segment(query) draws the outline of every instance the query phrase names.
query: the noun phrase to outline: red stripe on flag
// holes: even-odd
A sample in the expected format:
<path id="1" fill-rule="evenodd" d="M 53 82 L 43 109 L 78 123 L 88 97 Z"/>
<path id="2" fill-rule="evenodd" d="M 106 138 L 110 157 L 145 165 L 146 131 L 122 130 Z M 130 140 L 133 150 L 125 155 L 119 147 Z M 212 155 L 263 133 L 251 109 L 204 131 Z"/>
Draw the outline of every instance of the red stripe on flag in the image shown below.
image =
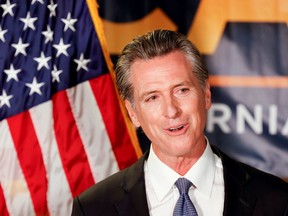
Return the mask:
<path id="1" fill-rule="evenodd" d="M 9 216 L 9 215 L 6 204 L 4 195 L 2 186 L 1 185 L 0 183 L 0 215 L 3 216 Z"/>
<path id="2" fill-rule="evenodd" d="M 15 147 L 17 154 L 18 159 L 27 183 L 30 192 L 36 215 L 49 215 L 48 211 L 46 193 L 47 195 L 47 184 L 46 171 L 42 156 L 41 150 L 39 144 L 32 121 L 32 120 L 28 111 L 26 111 L 7 119 L 7 120 L 11 134 Z"/>
<path id="3" fill-rule="evenodd" d="M 103 120 L 105 124 L 106 128 L 112 147 L 114 153 L 120 169 L 125 168 L 135 162 L 138 158 L 131 139 L 129 135 L 127 127 L 120 107 L 118 98 L 116 94 L 115 89 L 110 74 L 106 74 L 94 79 L 89 81 L 93 92 L 96 98 Z"/>
<path id="4" fill-rule="evenodd" d="M 55 134 L 59 150 L 60 155 L 70 188 L 73 196 L 76 196 L 89 187 L 95 183 L 92 174 L 79 132 L 77 128 L 76 124 L 66 92 L 67 91 L 61 91 L 56 94 L 52 97 L 53 105 L 54 126 Z"/>

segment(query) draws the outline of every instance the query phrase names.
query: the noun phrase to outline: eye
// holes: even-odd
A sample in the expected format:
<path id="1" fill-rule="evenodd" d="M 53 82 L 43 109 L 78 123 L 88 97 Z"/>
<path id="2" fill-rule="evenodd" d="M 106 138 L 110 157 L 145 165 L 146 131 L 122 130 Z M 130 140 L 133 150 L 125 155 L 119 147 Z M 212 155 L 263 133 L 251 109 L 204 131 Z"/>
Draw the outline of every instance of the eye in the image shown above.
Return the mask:
<path id="1" fill-rule="evenodd" d="M 181 88 L 177 90 L 177 93 L 180 94 L 184 94 L 188 92 L 189 92 L 189 88 Z"/>
<path id="2" fill-rule="evenodd" d="M 181 88 L 179 91 L 179 92 L 184 93 L 189 91 L 189 89 L 187 88 Z"/>
<path id="3" fill-rule="evenodd" d="M 145 102 L 150 102 L 154 101 L 158 98 L 157 95 L 153 95 L 151 96 L 146 99 L 145 98 Z"/>
<path id="4" fill-rule="evenodd" d="M 178 86 L 180 87 L 176 89 L 175 88 L 174 95 L 178 97 L 183 97 L 189 95 L 191 89 L 189 87 L 185 86 L 186 87 L 182 86 Z"/>

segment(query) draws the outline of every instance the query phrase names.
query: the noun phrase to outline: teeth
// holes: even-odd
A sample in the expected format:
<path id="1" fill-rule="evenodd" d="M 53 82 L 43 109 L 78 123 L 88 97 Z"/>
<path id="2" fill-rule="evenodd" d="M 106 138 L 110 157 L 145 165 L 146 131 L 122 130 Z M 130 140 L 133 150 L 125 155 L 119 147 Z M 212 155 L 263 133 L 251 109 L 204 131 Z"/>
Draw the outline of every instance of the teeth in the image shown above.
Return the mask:
<path id="1" fill-rule="evenodd" d="M 177 128 L 169 128 L 169 131 L 173 131 L 180 130 L 184 127 L 182 126 L 181 126 Z"/>

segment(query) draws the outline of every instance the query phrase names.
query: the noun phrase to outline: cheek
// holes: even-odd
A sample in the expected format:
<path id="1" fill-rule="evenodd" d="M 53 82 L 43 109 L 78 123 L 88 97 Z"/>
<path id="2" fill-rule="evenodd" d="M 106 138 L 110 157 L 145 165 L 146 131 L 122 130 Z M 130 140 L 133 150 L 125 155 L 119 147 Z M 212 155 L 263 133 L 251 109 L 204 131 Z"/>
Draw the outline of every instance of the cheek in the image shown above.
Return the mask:
<path id="1" fill-rule="evenodd" d="M 144 114 L 143 112 L 140 118 L 141 118 L 140 120 L 141 124 L 146 125 L 146 126 L 153 125 L 157 122 L 159 122 L 160 118 L 158 114 L 155 112 L 145 112 Z"/>
<path id="2" fill-rule="evenodd" d="M 158 111 L 145 110 L 145 109 L 140 113 L 142 114 L 138 115 L 138 119 L 140 123 L 142 128 L 147 135 L 152 134 L 156 131 L 156 128 L 161 127 L 161 117 L 158 112 Z"/>
<path id="3" fill-rule="evenodd" d="M 204 97 L 203 99 L 191 101 L 186 103 L 182 106 L 183 113 L 184 113 L 191 118 L 194 127 L 197 127 L 201 125 L 201 124 L 205 124 L 206 120 L 206 104 L 204 101 Z"/>
<path id="4" fill-rule="evenodd" d="M 141 111 L 137 113 L 140 114 L 142 119 L 144 119 L 144 121 L 150 120 L 151 121 L 156 118 L 157 119 L 159 120 L 161 116 L 161 104 L 159 103 L 152 103 L 150 104 L 141 104 L 138 108 L 139 111 Z"/>

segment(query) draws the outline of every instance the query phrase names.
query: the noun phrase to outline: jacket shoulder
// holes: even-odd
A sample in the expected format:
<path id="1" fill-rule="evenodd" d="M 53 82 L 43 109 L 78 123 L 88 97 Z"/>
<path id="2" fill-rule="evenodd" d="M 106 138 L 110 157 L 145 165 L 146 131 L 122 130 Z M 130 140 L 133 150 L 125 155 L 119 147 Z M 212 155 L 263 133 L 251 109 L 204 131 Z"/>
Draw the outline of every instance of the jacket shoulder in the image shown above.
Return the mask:
<path id="1" fill-rule="evenodd" d="M 144 173 L 143 168 L 146 155 L 145 153 L 139 160 L 129 167 L 122 170 L 100 181 L 87 189 L 78 196 L 74 198 L 73 205 L 73 210 L 72 215 L 80 215 L 78 214 L 73 214 L 73 212 L 85 212 L 84 216 L 85 215 L 89 215 L 89 213 L 97 211 L 100 215 L 115 215 L 112 213 L 115 213 L 114 204 L 122 200 L 127 192 L 133 188 L 143 177 L 144 181 Z"/>
<path id="2" fill-rule="evenodd" d="M 246 209 L 253 208 L 253 215 L 288 215 L 288 185 L 285 181 L 278 177 L 260 170 L 251 166 L 233 159 L 228 156 L 217 148 L 213 147 L 213 151 L 221 158 L 223 166 L 223 170 L 225 189 L 225 202 L 229 203 L 229 207 L 226 207 L 228 212 L 243 211 Z"/>

